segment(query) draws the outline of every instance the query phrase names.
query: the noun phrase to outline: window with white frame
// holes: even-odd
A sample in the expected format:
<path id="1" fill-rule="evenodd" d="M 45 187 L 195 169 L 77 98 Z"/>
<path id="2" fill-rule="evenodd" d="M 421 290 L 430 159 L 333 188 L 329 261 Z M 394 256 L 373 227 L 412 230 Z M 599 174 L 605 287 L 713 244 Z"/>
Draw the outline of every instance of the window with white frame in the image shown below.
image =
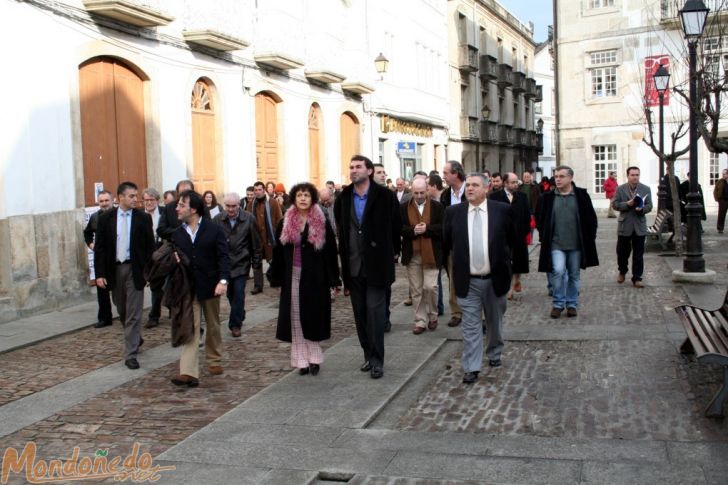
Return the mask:
<path id="1" fill-rule="evenodd" d="M 615 3 L 615 0 L 589 0 L 589 8 L 591 9 L 595 9 L 609 7 L 613 7 Z"/>
<path id="2" fill-rule="evenodd" d="M 593 151 L 594 169 L 594 189 L 595 193 L 604 193 L 603 185 L 610 172 L 617 172 L 617 154 L 616 145 L 596 145 L 592 146 Z"/>
<path id="3" fill-rule="evenodd" d="M 721 82 L 724 73 L 728 67 L 728 37 L 720 36 L 706 37 L 703 41 L 703 53 L 704 71 L 712 82 Z"/>
<path id="4" fill-rule="evenodd" d="M 593 98 L 613 97 L 617 95 L 617 65 L 618 59 L 616 50 L 607 50 L 590 53 L 590 67 L 591 93 Z"/>
<path id="5" fill-rule="evenodd" d="M 720 154 L 716 153 L 710 153 L 709 166 L 709 182 L 710 186 L 714 186 L 717 181 L 720 177 Z"/>

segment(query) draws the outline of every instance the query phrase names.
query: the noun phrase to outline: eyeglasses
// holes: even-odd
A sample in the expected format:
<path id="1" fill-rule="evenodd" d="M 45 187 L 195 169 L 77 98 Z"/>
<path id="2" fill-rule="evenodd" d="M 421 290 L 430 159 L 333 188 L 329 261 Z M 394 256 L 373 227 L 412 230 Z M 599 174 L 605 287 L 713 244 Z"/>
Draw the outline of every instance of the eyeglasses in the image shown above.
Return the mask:
<path id="1" fill-rule="evenodd" d="M 146 202 L 156 202 L 157 200 L 158 199 L 150 198 L 144 198 L 143 201 Z"/>

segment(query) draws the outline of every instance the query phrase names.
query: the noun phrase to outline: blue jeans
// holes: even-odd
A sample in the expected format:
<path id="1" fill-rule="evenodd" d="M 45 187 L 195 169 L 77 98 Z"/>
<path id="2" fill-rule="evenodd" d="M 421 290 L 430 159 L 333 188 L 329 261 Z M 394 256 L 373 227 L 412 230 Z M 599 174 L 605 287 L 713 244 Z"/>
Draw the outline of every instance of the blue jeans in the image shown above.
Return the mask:
<path id="1" fill-rule="evenodd" d="M 580 286 L 580 274 L 581 250 L 551 250 L 551 256 L 553 269 L 551 275 L 551 283 L 553 287 L 553 308 L 578 308 L 578 301 Z"/>
<path id="2" fill-rule="evenodd" d="M 230 279 L 227 290 L 227 297 L 231 307 L 229 321 L 228 325 L 229 329 L 237 328 L 241 328 L 246 315 L 245 308 L 245 289 L 247 277 L 246 274 Z"/>

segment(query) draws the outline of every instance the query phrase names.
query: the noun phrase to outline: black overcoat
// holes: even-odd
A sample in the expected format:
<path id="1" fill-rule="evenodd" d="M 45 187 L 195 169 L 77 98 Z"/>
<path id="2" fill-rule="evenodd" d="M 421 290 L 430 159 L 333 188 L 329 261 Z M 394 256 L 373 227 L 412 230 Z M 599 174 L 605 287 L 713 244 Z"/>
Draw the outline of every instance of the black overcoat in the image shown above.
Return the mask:
<path id="1" fill-rule="evenodd" d="M 577 200 L 577 218 L 581 247 L 581 270 L 599 265 L 598 255 L 595 242 L 598 225 L 597 217 L 590 198 L 586 190 L 572 184 Z M 539 232 L 541 247 L 538 272 L 551 272 L 553 268 L 551 258 L 551 243 L 553 235 L 553 208 L 556 195 L 555 190 L 544 193 L 540 199 L 537 208 L 536 221 Z"/>
<path id="2" fill-rule="evenodd" d="M 512 258 L 512 272 L 516 274 L 524 274 L 529 272 L 529 259 L 528 246 L 526 242 L 526 237 L 530 231 L 530 210 L 526 195 L 518 191 L 513 193 L 513 199 L 510 203 L 505 190 L 500 190 L 492 193 L 490 199 L 511 205 L 515 231 L 515 240 L 513 245 Z"/>
<path id="3" fill-rule="evenodd" d="M 367 270 L 367 284 L 374 286 L 387 286 L 394 282 L 395 278 L 394 257 L 401 252 L 401 222 L 399 205 L 393 192 L 386 188 L 381 186 L 370 180 L 370 184 L 361 227 L 363 252 L 362 264 Z M 355 185 L 349 184 L 336 199 L 334 209 L 336 223 L 339 233 L 339 247 L 340 251 L 342 276 L 345 287 L 351 287 L 351 277 L 349 267 L 349 242 L 351 211 L 353 203 L 352 191 Z"/>
<path id="4" fill-rule="evenodd" d="M 301 270 L 299 288 L 299 300 L 300 320 L 304 338 L 311 341 L 320 341 L 329 339 L 331 334 L 331 302 L 330 289 L 337 285 L 339 278 L 336 239 L 331 225 L 326 220 L 326 243 L 319 251 L 308 240 L 308 223 L 301 234 Z M 270 276 L 270 282 L 273 287 L 281 286 L 281 292 L 276 334 L 277 339 L 291 343 L 291 298 L 294 245 L 278 243 L 273 249 Z M 281 219 L 276 230 L 276 242 L 280 240 L 285 219 Z"/>
<path id="5" fill-rule="evenodd" d="M 442 253 L 442 236 L 444 216 L 444 208 L 442 204 L 431 199 L 430 204 L 430 224 L 427 225 L 425 233 L 418 235 L 414 235 L 414 225 L 410 224 L 407 208 L 410 202 L 400 203 L 400 217 L 402 221 L 402 253 L 401 262 L 403 266 L 407 266 L 411 261 L 413 254 L 413 240 L 420 238 L 429 238 L 432 245 L 435 262 L 437 268 L 441 268 L 443 264 Z"/>

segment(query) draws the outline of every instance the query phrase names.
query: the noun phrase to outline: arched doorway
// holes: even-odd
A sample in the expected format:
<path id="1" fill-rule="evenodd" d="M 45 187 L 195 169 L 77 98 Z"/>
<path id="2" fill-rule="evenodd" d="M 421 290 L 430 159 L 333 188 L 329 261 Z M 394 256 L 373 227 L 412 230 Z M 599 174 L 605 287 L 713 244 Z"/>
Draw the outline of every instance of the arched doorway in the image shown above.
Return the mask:
<path id="1" fill-rule="evenodd" d="M 256 169 L 257 179 L 265 182 L 270 181 L 278 181 L 279 174 L 278 169 L 278 156 L 277 107 L 278 101 L 270 93 L 262 92 L 257 94 L 255 98 L 256 104 Z"/>
<path id="2" fill-rule="evenodd" d="M 340 121 L 341 144 L 342 183 L 348 180 L 349 168 L 351 157 L 360 152 L 360 129 L 358 120 L 351 112 L 343 112 Z"/>
<path id="3" fill-rule="evenodd" d="M 220 195 L 221 188 L 217 175 L 215 104 L 213 100 L 211 83 L 202 78 L 195 83 L 191 95 L 192 127 L 193 169 L 191 178 L 195 185 L 196 190 L 200 193 L 210 190 Z"/>
<path id="4" fill-rule="evenodd" d="M 323 124 L 322 115 L 320 107 L 317 103 L 313 103 L 310 108 L 308 119 L 309 147 L 309 160 L 310 164 L 309 173 L 309 180 L 317 187 L 319 187 L 326 175 L 322 162 L 321 149 L 323 145 Z"/>
<path id="5" fill-rule="evenodd" d="M 121 181 L 132 181 L 142 189 L 147 186 L 147 171 L 143 79 L 128 66 L 119 60 L 108 57 L 98 57 L 81 64 L 79 68 L 79 84 L 84 180 L 84 201 L 86 206 L 96 205 L 96 194 L 101 186 L 113 194 Z"/>

